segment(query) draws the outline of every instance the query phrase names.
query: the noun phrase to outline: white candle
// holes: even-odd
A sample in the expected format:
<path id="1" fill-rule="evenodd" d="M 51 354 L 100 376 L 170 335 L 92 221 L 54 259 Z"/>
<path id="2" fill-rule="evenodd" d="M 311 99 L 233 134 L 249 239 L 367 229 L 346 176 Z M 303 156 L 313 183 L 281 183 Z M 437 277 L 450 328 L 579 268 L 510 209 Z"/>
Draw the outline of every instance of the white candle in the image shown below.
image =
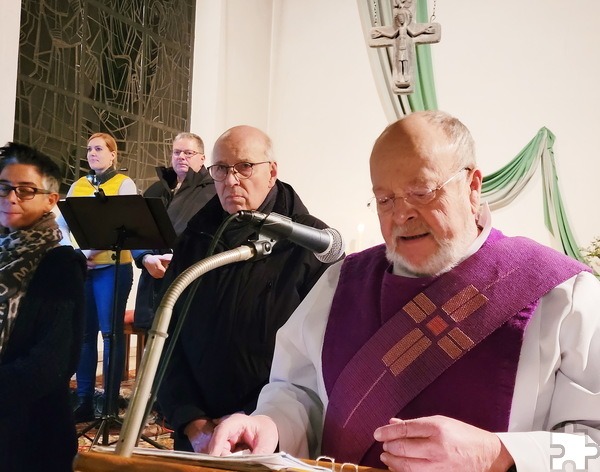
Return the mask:
<path id="1" fill-rule="evenodd" d="M 363 238 L 364 234 L 365 226 L 363 223 L 359 223 L 357 227 L 358 237 L 357 235 L 356 252 L 361 251 L 364 249 L 363 244 Z"/>

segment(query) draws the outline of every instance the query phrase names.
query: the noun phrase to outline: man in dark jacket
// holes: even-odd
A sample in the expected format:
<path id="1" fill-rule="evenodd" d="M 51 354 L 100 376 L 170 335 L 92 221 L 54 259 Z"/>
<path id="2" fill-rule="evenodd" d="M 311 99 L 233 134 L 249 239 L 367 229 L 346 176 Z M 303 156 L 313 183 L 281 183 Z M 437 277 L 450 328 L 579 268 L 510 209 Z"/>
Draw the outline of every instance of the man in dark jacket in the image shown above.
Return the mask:
<path id="1" fill-rule="evenodd" d="M 173 141 L 172 160 L 172 167 L 156 167 L 159 180 L 151 185 L 144 194 L 145 197 L 158 197 L 163 200 L 169 217 L 177 235 L 182 233 L 191 217 L 215 195 L 214 183 L 205 166 L 204 144 L 200 136 L 193 133 L 184 132 L 178 134 Z M 158 295 L 162 286 L 161 282 L 172 256 L 171 252 L 165 253 L 147 250 L 134 252 L 136 265 L 143 270 L 139 279 L 135 306 L 134 325 L 139 328 L 148 329 L 152 322 Z"/>
<path id="2" fill-rule="evenodd" d="M 251 412 L 255 407 L 259 391 L 268 380 L 276 333 L 327 267 L 310 251 L 283 239 L 276 243 L 271 254 L 265 258 L 225 266 L 209 272 L 203 276 L 191 302 L 189 311 L 175 345 L 169 366 L 162 381 L 158 397 L 162 411 L 175 432 L 175 449 L 204 452 L 218 419 L 238 411 Z M 213 153 L 213 165 L 208 168 L 215 182 L 217 195 L 193 217 L 177 243 L 167 277 L 173 279 L 189 266 L 205 257 L 215 234 L 225 219 L 241 210 L 257 210 L 263 213 L 274 212 L 291 218 L 301 224 L 321 229 L 327 226 L 311 215 L 291 186 L 277 180 L 277 165 L 272 154 L 271 140 L 264 132 L 249 126 L 237 126 L 225 132 L 216 142 Z M 216 245 L 215 253 L 235 248 L 257 237 L 256 229 L 234 219 L 225 229 Z M 180 317 L 185 291 L 174 310 L 173 321 Z"/>

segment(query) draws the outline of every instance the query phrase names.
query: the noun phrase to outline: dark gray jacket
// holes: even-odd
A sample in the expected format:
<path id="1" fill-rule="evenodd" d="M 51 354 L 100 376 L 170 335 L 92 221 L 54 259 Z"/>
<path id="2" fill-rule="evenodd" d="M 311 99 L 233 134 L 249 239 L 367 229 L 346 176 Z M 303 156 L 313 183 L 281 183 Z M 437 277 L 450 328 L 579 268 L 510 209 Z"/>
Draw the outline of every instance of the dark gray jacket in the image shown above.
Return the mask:
<path id="1" fill-rule="evenodd" d="M 178 181 L 176 174 L 172 167 L 156 167 L 159 180 L 151 185 L 144 193 L 144 197 L 157 197 L 162 199 L 177 236 L 181 234 L 185 229 L 189 220 L 216 194 L 214 182 L 204 165 L 198 173 L 190 169 L 177 192 L 172 193 Z M 154 316 L 154 308 L 160 300 L 157 299 L 162 288 L 162 280 L 153 278 L 142 265 L 142 259 L 147 254 L 163 253 L 168 251 L 134 251 L 135 262 L 138 267 L 142 269 L 138 283 L 134 316 L 134 326 L 146 329 L 150 327 Z"/>

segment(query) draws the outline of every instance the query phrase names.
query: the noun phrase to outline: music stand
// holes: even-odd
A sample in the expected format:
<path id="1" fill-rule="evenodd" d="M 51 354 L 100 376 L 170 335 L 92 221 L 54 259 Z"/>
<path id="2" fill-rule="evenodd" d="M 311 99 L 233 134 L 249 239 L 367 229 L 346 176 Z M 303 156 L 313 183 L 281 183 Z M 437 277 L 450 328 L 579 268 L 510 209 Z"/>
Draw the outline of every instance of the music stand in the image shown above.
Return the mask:
<path id="1" fill-rule="evenodd" d="M 118 273 L 121 250 L 140 249 L 166 249 L 172 247 L 176 235 L 161 198 L 146 198 L 140 195 L 125 195 L 107 196 L 98 192 L 95 197 L 69 197 L 58 202 L 58 206 L 74 237 L 81 249 L 94 249 L 111 250 L 115 252 L 115 275 L 111 327 L 109 336 L 108 377 L 105 381 L 105 400 L 101 417 L 97 419 L 80 432 L 79 437 L 97 427 L 97 432 L 92 442 L 92 446 L 98 443 L 98 438 L 102 435 L 102 444 L 107 446 L 110 425 L 123 425 L 118 416 L 117 402 L 118 398 L 113 398 L 112 390 L 116 365 L 114 361 L 117 324 L 118 290 Z M 158 448 L 163 447 L 149 438 L 142 436 L 144 440 Z"/>

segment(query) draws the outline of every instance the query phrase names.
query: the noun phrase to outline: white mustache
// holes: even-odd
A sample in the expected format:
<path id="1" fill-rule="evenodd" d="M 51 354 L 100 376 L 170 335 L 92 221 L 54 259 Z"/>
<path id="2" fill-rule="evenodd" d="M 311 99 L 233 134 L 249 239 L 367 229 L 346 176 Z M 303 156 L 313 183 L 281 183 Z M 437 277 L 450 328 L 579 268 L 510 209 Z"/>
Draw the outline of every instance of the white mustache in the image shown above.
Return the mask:
<path id="1" fill-rule="evenodd" d="M 401 237 L 405 237 L 416 236 L 424 234 L 431 233 L 430 229 L 428 227 L 421 225 L 413 227 L 407 227 L 395 228 L 392 234 L 394 238 Z"/>

